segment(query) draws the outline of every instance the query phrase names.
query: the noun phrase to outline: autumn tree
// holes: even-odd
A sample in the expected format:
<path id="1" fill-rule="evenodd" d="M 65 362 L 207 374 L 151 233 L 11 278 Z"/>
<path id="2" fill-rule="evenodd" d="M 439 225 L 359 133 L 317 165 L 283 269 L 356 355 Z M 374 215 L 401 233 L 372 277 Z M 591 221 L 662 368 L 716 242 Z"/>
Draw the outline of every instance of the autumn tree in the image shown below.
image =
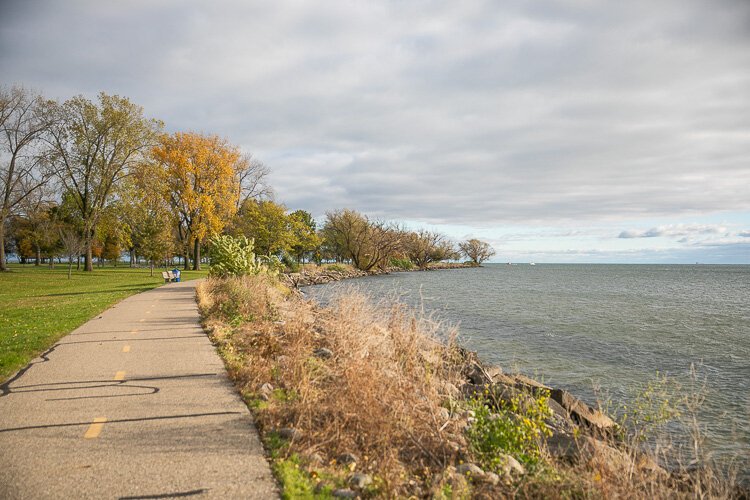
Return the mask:
<path id="1" fill-rule="evenodd" d="M 459 248 L 462 254 L 464 255 L 474 263 L 478 265 L 487 260 L 495 254 L 495 250 L 487 243 L 476 239 L 469 239 L 469 240 L 459 243 Z"/>
<path id="2" fill-rule="evenodd" d="M 44 258 L 52 258 L 59 249 L 57 227 L 57 222 L 54 215 L 55 211 L 55 205 L 45 200 L 41 200 L 31 206 L 24 208 L 23 213 L 13 218 L 13 224 L 12 233 L 18 249 L 23 251 L 25 257 L 33 257 L 35 265 L 39 266 Z"/>
<path id="3" fill-rule="evenodd" d="M 403 248 L 406 255 L 412 263 L 422 269 L 426 268 L 430 263 L 457 258 L 457 253 L 452 242 L 442 234 L 425 230 L 419 230 L 419 231 L 407 233 L 404 237 L 404 243 Z"/>
<path id="4" fill-rule="evenodd" d="M 39 95 L 21 87 L 13 87 L 9 89 L 0 88 L 0 271 L 6 270 L 5 242 L 6 228 L 9 218 L 17 214 L 20 206 L 26 199 L 44 186 L 52 177 L 51 170 L 45 167 L 42 136 L 49 131 L 54 115 L 51 111 L 51 104 Z"/>
<path id="5" fill-rule="evenodd" d="M 322 234 L 328 247 L 345 259 L 350 260 L 355 267 L 361 270 L 368 271 L 378 267 L 384 267 L 395 254 L 400 250 L 402 243 L 402 232 L 392 225 L 382 221 L 372 221 L 365 216 L 353 210 L 344 209 L 326 213 L 326 221 L 322 230 Z"/>
<path id="6" fill-rule="evenodd" d="M 243 204 L 235 218 L 230 232 L 236 236 L 241 235 L 254 240 L 254 247 L 257 254 L 262 255 L 276 255 L 289 251 L 296 242 L 295 236 L 290 219 L 284 206 L 269 200 L 262 200 L 248 199 Z"/>
<path id="7" fill-rule="evenodd" d="M 291 248 L 290 252 L 294 255 L 298 262 L 302 262 L 307 254 L 311 254 L 317 250 L 321 244 L 321 239 L 317 232 L 317 226 L 316 222 L 310 213 L 304 210 L 297 210 L 289 214 L 290 226 L 294 236 L 294 242 Z"/>
<path id="8" fill-rule="evenodd" d="M 160 184 L 153 182 L 153 178 L 157 175 L 159 166 L 151 163 L 144 163 L 135 168 L 132 175 L 121 191 L 121 205 L 120 218 L 129 230 L 131 265 L 134 265 L 136 254 L 145 257 L 149 263 L 151 274 L 156 263 L 167 259 L 173 250 L 175 218 L 169 202 L 163 195 Z"/>
<path id="9" fill-rule="evenodd" d="M 126 210 L 125 204 L 122 199 L 117 199 L 104 208 L 96 229 L 97 237 L 101 242 L 103 247 L 102 254 L 103 259 L 111 261 L 116 265 L 124 249 L 129 248 L 131 244 L 131 228 L 124 219 L 122 215 Z"/>
<path id="10" fill-rule="evenodd" d="M 80 215 L 83 225 L 83 236 L 85 244 L 85 270 L 93 271 L 92 246 L 95 239 L 97 226 L 104 209 L 112 198 L 117 186 L 128 174 L 131 167 L 140 162 L 151 149 L 161 125 L 158 121 L 145 119 L 142 108 L 132 103 L 126 98 L 99 93 L 97 104 L 81 96 L 72 98 L 57 108 L 57 120 L 51 131 L 54 164 L 65 189 L 72 193 L 76 208 Z"/>
<path id="11" fill-rule="evenodd" d="M 199 270 L 201 257 L 200 253 L 202 241 L 222 231 L 236 211 L 236 194 L 238 190 L 238 181 L 235 168 L 240 157 L 238 149 L 216 136 L 206 136 L 195 133 L 185 133 L 179 132 L 172 135 L 163 135 L 153 151 L 153 157 L 159 167 L 158 176 L 163 195 L 177 215 L 177 232 L 185 258 L 185 267 L 188 268 L 189 247 L 193 245 L 193 269 Z"/>

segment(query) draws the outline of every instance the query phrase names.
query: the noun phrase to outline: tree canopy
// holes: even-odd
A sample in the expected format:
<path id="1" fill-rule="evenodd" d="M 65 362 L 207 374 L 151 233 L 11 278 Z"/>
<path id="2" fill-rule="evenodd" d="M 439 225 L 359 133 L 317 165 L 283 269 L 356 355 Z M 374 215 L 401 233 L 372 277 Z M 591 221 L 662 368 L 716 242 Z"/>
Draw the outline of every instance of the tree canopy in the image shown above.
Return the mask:
<path id="1" fill-rule="evenodd" d="M 221 232 L 231 219 L 237 210 L 235 198 L 239 189 L 236 168 L 240 155 L 239 150 L 217 136 L 207 136 L 194 133 L 178 132 L 172 135 L 164 135 L 160 137 L 159 143 L 153 150 L 153 156 L 156 163 L 155 178 L 160 184 L 162 194 L 177 215 L 177 232 L 187 266 L 190 245 L 193 245 L 193 269 L 200 269 L 200 251 L 203 240 Z"/>
<path id="2" fill-rule="evenodd" d="M 487 243 L 476 239 L 469 239 L 469 240 L 459 243 L 459 248 L 463 255 L 464 255 L 474 263 L 478 265 L 487 260 L 495 254 L 495 250 Z"/>
<path id="3" fill-rule="evenodd" d="M 86 270 L 92 270 L 92 247 L 100 217 L 121 181 L 127 176 L 131 167 L 143 161 L 157 136 L 162 123 L 144 117 L 142 108 L 132 103 L 126 98 L 100 93 L 96 104 L 81 96 L 74 97 L 56 108 L 56 119 L 51 129 L 51 142 L 53 146 L 50 157 L 60 180 L 66 191 L 72 193 L 75 206 L 81 217 L 86 251 L 85 264 Z"/>

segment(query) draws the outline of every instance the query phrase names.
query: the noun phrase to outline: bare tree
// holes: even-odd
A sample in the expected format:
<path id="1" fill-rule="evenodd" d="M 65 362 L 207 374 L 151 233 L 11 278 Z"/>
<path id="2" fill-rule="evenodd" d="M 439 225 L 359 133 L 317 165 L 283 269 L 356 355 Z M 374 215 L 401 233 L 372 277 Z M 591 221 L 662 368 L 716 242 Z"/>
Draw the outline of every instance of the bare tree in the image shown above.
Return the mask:
<path id="1" fill-rule="evenodd" d="M 251 154 L 247 153 L 242 155 L 235 165 L 235 169 L 238 183 L 238 191 L 236 203 L 237 210 L 249 199 L 254 198 L 259 199 L 272 197 L 273 191 L 267 182 L 267 178 L 270 173 L 270 169 L 262 162 Z"/>
<path id="2" fill-rule="evenodd" d="M 45 168 L 41 137 L 49 131 L 53 118 L 51 104 L 40 96 L 22 87 L 14 87 L 8 89 L 0 88 L 0 259 L 0 272 L 7 269 L 5 250 L 5 235 L 6 223 L 12 215 L 16 215 L 20 207 L 28 197 L 36 193 L 47 184 L 52 176 L 51 170 Z"/>
<path id="3" fill-rule="evenodd" d="M 495 254 L 495 250 L 487 243 L 476 239 L 471 239 L 458 244 L 462 253 L 474 263 L 478 265 L 487 260 Z"/>
<path id="4" fill-rule="evenodd" d="M 60 240 L 62 244 L 64 254 L 68 259 L 68 279 L 71 279 L 73 260 L 79 256 L 84 251 L 84 242 L 82 237 L 74 228 L 66 227 L 60 227 Z"/>
<path id="5" fill-rule="evenodd" d="M 445 236 L 442 234 L 425 230 L 418 231 L 406 234 L 404 248 L 406 254 L 413 263 L 422 269 L 426 268 L 429 263 L 457 258 L 457 253 L 454 248 L 454 244 Z"/>
<path id="6" fill-rule="evenodd" d="M 346 209 L 327 213 L 327 219 L 322 232 L 323 236 L 327 241 L 327 246 L 332 249 L 343 258 L 351 260 L 352 264 L 359 269 L 369 271 L 377 267 L 384 267 L 389 261 L 401 248 L 403 232 L 393 225 L 382 221 L 372 221 L 356 211 Z"/>
<path id="7" fill-rule="evenodd" d="M 105 206 L 111 199 L 116 189 L 131 167 L 141 162 L 154 144 L 161 122 L 144 118 L 142 108 L 133 104 L 126 98 L 99 93 L 98 103 L 94 103 L 81 96 L 74 97 L 58 107 L 59 121 L 52 129 L 51 140 L 54 150 L 54 162 L 60 179 L 66 190 L 73 194 L 76 208 L 83 224 L 83 236 L 85 243 L 85 271 L 93 271 L 92 248 L 96 228 Z"/>

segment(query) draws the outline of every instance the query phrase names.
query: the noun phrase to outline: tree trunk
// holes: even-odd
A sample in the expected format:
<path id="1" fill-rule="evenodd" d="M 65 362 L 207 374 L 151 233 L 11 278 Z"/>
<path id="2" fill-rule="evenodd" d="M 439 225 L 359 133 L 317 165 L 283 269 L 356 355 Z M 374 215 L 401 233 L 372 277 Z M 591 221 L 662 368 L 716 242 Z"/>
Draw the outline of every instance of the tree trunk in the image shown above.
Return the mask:
<path id="1" fill-rule="evenodd" d="M 184 270 L 189 270 L 189 251 L 187 247 L 186 247 L 184 251 Z"/>
<path id="2" fill-rule="evenodd" d="M 81 261 L 81 257 L 80 252 L 77 257 L 77 265 L 76 267 L 77 271 L 80 271 Z"/>
<path id="3" fill-rule="evenodd" d="M 72 271 L 72 265 L 73 263 L 72 256 L 69 256 L 68 276 L 69 281 L 71 279 Z"/>
<path id="4" fill-rule="evenodd" d="M 150 276 L 153 277 L 154 262 L 152 258 L 150 261 Z"/>
<path id="5" fill-rule="evenodd" d="M 134 250 L 130 250 L 129 253 L 130 261 L 129 263 L 131 268 L 136 267 L 136 261 L 135 252 Z"/>
<path id="6" fill-rule="evenodd" d="M 0 219 L 0 271 L 6 271 L 7 267 L 5 249 L 4 244 L 5 246 L 5 234 L 4 221 Z"/>
<path id="7" fill-rule="evenodd" d="M 86 249 L 84 263 L 84 270 L 89 272 L 93 271 L 93 262 L 92 247 L 92 243 L 91 239 L 87 239 L 86 245 Z"/>
<path id="8" fill-rule="evenodd" d="M 35 266 L 39 266 L 41 263 L 41 251 L 39 246 L 36 247 Z"/>
<path id="9" fill-rule="evenodd" d="M 200 246 L 200 241 L 196 238 L 194 245 L 194 250 L 193 255 L 194 259 L 193 270 L 197 271 L 201 269 Z"/>

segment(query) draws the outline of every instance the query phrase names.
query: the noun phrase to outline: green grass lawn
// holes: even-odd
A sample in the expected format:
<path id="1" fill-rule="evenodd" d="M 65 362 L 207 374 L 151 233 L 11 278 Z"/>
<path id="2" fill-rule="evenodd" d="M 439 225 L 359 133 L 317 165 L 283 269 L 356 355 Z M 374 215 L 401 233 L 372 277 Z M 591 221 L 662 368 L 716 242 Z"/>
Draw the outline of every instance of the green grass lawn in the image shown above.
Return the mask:
<path id="1" fill-rule="evenodd" d="M 72 279 L 67 279 L 67 265 L 57 265 L 55 269 L 50 269 L 45 265 L 37 267 L 30 265 L 11 265 L 11 270 L 0 274 L 0 383 L 7 378 L 62 337 L 117 302 L 128 296 L 154 288 L 163 284 L 160 269 L 155 269 L 152 278 L 148 269 L 132 269 L 126 266 L 98 268 L 90 273 L 73 271 Z M 205 276 L 207 271 L 182 271 L 182 281 Z"/>

